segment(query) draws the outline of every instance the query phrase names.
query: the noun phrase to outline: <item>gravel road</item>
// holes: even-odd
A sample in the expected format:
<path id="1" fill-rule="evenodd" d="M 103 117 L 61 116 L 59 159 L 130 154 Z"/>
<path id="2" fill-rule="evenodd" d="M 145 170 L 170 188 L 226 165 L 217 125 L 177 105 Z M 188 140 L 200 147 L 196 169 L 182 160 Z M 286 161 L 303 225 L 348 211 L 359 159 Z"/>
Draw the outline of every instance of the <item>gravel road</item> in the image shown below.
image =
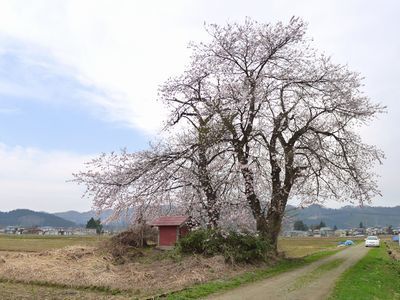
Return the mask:
<path id="1" fill-rule="evenodd" d="M 304 267 L 291 271 L 254 283 L 246 285 L 222 294 L 215 294 L 207 299 L 230 300 L 261 299 L 265 300 L 269 299 L 290 300 L 316 300 L 327 299 L 334 286 L 337 279 L 343 272 L 363 257 L 369 250 L 362 243 L 356 246 L 352 246 L 329 257 L 322 259 Z"/>

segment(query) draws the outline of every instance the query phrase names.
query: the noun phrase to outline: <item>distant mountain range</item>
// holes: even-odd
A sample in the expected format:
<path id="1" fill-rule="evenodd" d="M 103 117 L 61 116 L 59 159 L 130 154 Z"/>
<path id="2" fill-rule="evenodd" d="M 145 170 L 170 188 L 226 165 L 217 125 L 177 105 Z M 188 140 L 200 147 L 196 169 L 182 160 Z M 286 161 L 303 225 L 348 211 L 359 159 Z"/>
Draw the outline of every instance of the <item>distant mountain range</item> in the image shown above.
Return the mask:
<path id="1" fill-rule="evenodd" d="M 294 220 L 301 220 L 308 225 L 318 224 L 322 221 L 328 226 L 336 226 L 341 229 L 358 227 L 361 221 L 365 227 L 387 226 L 391 225 L 395 227 L 400 227 L 400 206 L 392 207 L 375 207 L 367 206 L 362 208 L 351 206 L 346 206 L 339 209 L 328 208 L 318 205 L 312 205 L 303 209 L 290 206 L 287 207 L 286 212 L 288 219 L 294 222 Z M 70 211 L 51 214 L 43 212 L 37 212 L 25 209 L 19 209 L 8 212 L 0 212 L 0 225 L 5 226 L 10 225 L 26 227 L 40 226 L 69 227 L 85 226 L 90 217 L 99 218 L 104 221 L 112 214 L 112 210 L 107 210 L 98 216 L 94 211 L 82 212 Z M 109 224 L 106 227 L 117 228 L 125 227 L 129 224 L 122 218 Z"/>
<path id="2" fill-rule="evenodd" d="M 87 221 L 92 217 L 96 219 L 101 218 L 99 219 L 104 220 L 106 219 L 111 215 L 112 211 L 113 210 L 108 210 L 99 216 L 98 217 L 94 211 L 81 212 L 70 210 L 72 211 L 61 212 L 52 214 L 56 216 L 75 223 L 79 225 L 86 225 Z"/>
<path id="3" fill-rule="evenodd" d="M 110 209 L 104 211 L 99 215 L 97 215 L 95 211 L 80 212 L 76 211 L 68 211 L 64 212 L 54 213 L 54 215 L 82 226 L 86 225 L 87 221 L 92 217 L 96 219 L 100 218 L 103 221 L 107 220 L 112 214 L 114 212 Z M 129 224 L 122 219 L 124 218 L 120 218 L 120 220 L 114 221 L 107 224 L 108 226 L 115 227 L 125 227 Z"/>
<path id="4" fill-rule="evenodd" d="M 400 206 L 392 207 L 379 207 L 365 206 L 363 207 L 347 206 L 337 209 L 327 208 L 320 205 L 312 205 L 303 209 L 292 207 L 294 206 L 288 206 L 286 210 L 288 216 L 292 219 L 297 220 L 301 220 L 308 225 L 318 224 L 322 221 L 328 226 L 332 227 L 336 225 L 337 227 L 342 229 L 358 227 L 361 221 L 365 227 L 375 227 L 380 226 L 382 227 L 391 225 L 395 227 L 400 227 Z"/>
<path id="5" fill-rule="evenodd" d="M 19 209 L 8 212 L 0 212 L 0 226 L 12 226 L 31 227 L 38 226 L 67 227 L 75 227 L 76 225 L 75 223 L 64 219 L 49 213 L 41 212 L 36 212 L 31 210 L 25 209 Z"/>

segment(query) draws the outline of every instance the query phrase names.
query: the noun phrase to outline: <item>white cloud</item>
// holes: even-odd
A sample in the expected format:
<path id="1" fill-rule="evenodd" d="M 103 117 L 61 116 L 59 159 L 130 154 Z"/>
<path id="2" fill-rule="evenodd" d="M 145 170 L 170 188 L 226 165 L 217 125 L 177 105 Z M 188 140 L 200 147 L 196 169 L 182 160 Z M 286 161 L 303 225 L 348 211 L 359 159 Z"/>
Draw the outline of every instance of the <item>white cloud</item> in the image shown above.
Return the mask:
<path id="1" fill-rule="evenodd" d="M 86 199 L 81 199 L 82 193 L 82 189 L 75 184 L 66 181 L 72 179 L 72 173 L 82 169 L 83 163 L 91 157 L 64 152 L 45 152 L 38 149 L 18 147 L 10 147 L 0 144 L 0 207 L 1 211 L 5 211 L 20 208 L 27 208 L 52 212 L 72 209 L 81 211 L 90 209 L 90 201 Z"/>
<path id="2" fill-rule="evenodd" d="M 104 95 L 89 98 L 93 102 L 108 111 L 110 120 L 122 121 L 142 130 L 153 131 L 157 129 L 163 116 L 163 110 L 156 100 L 158 86 L 170 76 L 182 69 L 188 55 L 186 45 L 191 38 L 192 31 L 179 22 L 181 12 L 179 8 L 184 8 L 183 1 L 174 7 L 169 2 L 121 1 L 117 2 L 105 1 L 66 1 L 62 2 L 42 1 L 30 5 L 23 1 L 2 1 L 0 5 L 0 32 L 3 36 L 3 40 L 14 39 L 22 42 L 28 53 L 41 51 L 69 71 L 85 85 L 93 86 L 104 91 Z"/>

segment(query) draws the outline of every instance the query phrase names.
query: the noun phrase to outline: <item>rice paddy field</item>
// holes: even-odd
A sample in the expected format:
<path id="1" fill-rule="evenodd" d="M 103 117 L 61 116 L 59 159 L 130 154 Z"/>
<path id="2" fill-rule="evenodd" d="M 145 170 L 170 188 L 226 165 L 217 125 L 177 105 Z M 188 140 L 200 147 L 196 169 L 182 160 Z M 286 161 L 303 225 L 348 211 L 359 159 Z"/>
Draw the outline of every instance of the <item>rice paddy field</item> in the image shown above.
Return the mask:
<path id="1" fill-rule="evenodd" d="M 364 240 L 364 238 L 356 237 L 358 238 L 350 237 L 293 237 L 291 238 L 280 238 L 278 245 L 279 251 L 284 252 L 286 257 L 293 258 L 303 257 L 310 254 L 324 250 L 335 249 L 340 241 L 344 241 L 350 239 L 356 243 L 358 243 Z"/>
<path id="2" fill-rule="evenodd" d="M 38 252 L 53 249 L 57 249 L 62 248 L 68 246 L 73 246 L 77 245 L 84 246 L 96 246 L 101 241 L 108 238 L 101 236 L 53 236 L 31 235 L 0 235 L 0 251 L 32 252 Z"/>

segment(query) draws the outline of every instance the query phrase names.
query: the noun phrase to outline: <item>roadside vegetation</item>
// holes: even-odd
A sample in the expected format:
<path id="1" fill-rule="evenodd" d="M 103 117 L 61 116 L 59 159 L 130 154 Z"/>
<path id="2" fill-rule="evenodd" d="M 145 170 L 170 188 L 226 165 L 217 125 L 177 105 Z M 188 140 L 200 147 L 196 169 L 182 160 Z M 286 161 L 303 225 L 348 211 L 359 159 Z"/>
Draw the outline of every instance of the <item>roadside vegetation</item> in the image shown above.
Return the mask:
<path id="1" fill-rule="evenodd" d="M 394 259 L 390 257 L 387 245 L 393 242 L 385 242 L 378 248 L 371 249 L 366 256 L 355 265 L 344 273 L 339 280 L 331 296 L 330 300 L 345 300 L 349 299 L 356 300 L 381 299 L 400 299 L 400 283 L 399 279 L 400 275 L 400 261 Z M 398 244 L 393 246 L 394 249 L 398 248 Z"/>
<path id="2" fill-rule="evenodd" d="M 209 256 L 222 255 L 226 261 L 232 264 L 239 263 L 247 263 L 264 262 L 272 257 L 272 248 L 268 240 L 253 233 L 247 232 L 228 231 L 211 229 L 199 229 L 189 233 L 188 235 L 180 239 L 177 244 L 176 249 L 180 254 L 201 254 L 205 256 Z"/>

